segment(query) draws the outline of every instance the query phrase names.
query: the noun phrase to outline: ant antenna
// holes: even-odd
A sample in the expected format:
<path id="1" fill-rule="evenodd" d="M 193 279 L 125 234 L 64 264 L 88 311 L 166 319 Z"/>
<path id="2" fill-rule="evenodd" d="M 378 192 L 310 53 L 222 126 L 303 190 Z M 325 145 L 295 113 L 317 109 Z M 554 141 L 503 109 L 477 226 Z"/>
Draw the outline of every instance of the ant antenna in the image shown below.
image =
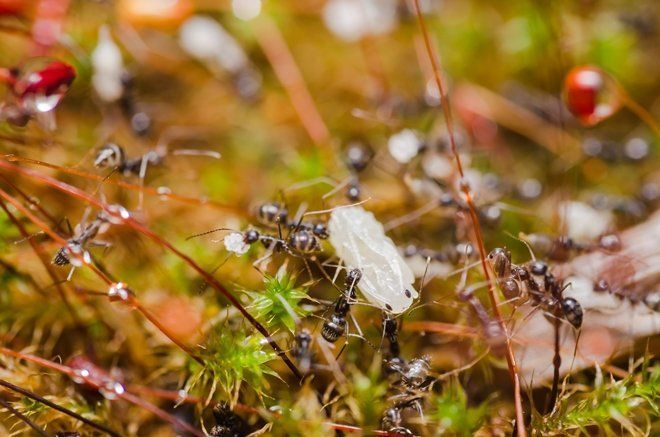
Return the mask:
<path id="1" fill-rule="evenodd" d="M 227 231 L 234 231 L 232 230 L 233 229 L 221 227 L 223 228 L 217 228 L 207 231 L 197 234 L 192 235 L 186 238 L 185 241 L 187 241 L 191 239 L 203 236 L 220 231 L 226 230 Z"/>

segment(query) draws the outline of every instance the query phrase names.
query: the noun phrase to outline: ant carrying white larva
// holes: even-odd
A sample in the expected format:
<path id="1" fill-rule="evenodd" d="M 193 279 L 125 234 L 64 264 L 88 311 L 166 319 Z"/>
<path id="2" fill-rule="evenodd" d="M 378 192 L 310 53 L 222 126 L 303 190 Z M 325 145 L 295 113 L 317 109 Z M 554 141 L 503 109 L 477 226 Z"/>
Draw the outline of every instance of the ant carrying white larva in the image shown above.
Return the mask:
<path id="1" fill-rule="evenodd" d="M 385 311 L 395 314 L 401 313 L 407 310 L 419 295 L 413 286 L 415 279 L 413 273 L 390 238 L 386 236 L 382 224 L 378 222 L 372 213 L 368 212 L 358 205 L 344 208 L 337 208 L 332 211 L 328 226 L 330 235 L 329 240 L 339 258 L 350 268 L 357 268 L 361 270 L 362 275 L 359 288 L 368 301 Z"/>

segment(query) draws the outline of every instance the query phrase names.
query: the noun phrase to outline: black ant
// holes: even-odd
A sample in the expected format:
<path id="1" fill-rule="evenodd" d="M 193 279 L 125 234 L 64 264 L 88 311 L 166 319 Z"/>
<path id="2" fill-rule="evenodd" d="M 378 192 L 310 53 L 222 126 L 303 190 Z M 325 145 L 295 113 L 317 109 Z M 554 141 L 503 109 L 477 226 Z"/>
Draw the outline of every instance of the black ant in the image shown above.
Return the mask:
<path id="1" fill-rule="evenodd" d="M 293 232 L 285 239 L 261 233 L 254 229 L 249 229 L 242 234 L 244 243 L 250 245 L 259 241 L 268 249 L 278 252 L 285 252 L 295 256 L 299 255 L 299 253 L 312 253 L 320 250 L 320 244 L 317 237 L 312 233 L 306 230 L 301 230 Z"/>
<path id="2" fill-rule="evenodd" d="M 323 338 L 330 343 L 334 343 L 345 333 L 348 322 L 346 318 L 350 310 L 351 305 L 355 302 L 357 298 L 355 290 L 357 284 L 361 278 L 362 274 L 361 270 L 357 269 L 351 269 L 347 275 L 345 281 L 345 290 L 336 302 L 334 312 L 330 319 L 324 322 L 321 333 Z"/>
<path id="3" fill-rule="evenodd" d="M 534 250 L 540 252 L 550 260 L 564 262 L 570 259 L 573 254 L 580 254 L 598 249 L 608 252 L 616 252 L 621 250 L 621 242 L 619 237 L 615 234 L 606 234 L 601 236 L 595 244 L 578 242 L 567 236 L 550 237 L 549 235 L 537 233 L 539 234 L 531 234 L 526 236 L 526 240 Z"/>
<path id="4" fill-rule="evenodd" d="M 105 212 L 103 210 L 97 214 L 96 218 L 87 224 L 82 223 L 77 227 L 77 231 L 72 237 L 68 239 L 65 247 L 60 248 L 53 258 L 52 263 L 59 266 L 64 266 L 72 263 L 72 255 L 79 256 L 88 257 L 85 247 L 93 242 L 94 238 L 100 233 L 104 232 L 109 225 L 110 221 Z M 107 243 L 98 242 L 97 244 L 107 246 Z"/>
<path id="5" fill-rule="evenodd" d="M 361 190 L 358 176 L 366 169 L 373 158 L 374 154 L 372 149 L 367 143 L 357 140 L 349 142 L 349 143 L 345 151 L 345 159 L 346 165 L 351 173 L 351 176 L 346 189 L 346 197 L 351 201 L 359 201 L 361 196 Z"/>
<path id="6" fill-rule="evenodd" d="M 509 298 L 518 298 L 527 295 L 533 305 L 543 310 L 546 317 L 554 322 L 555 334 L 555 352 L 553 360 L 554 372 L 549 406 L 554 406 L 558 394 L 559 372 L 561 366 L 559 324 L 560 319 L 566 320 L 576 329 L 580 329 L 583 321 L 583 311 L 579 302 L 573 298 L 563 296 L 563 292 L 567 286 L 557 279 L 550 271 L 547 264 L 541 261 L 534 260 L 523 266 L 514 265 L 511 261 L 511 252 L 504 248 L 496 248 L 487 256 L 504 294 Z"/>
<path id="7" fill-rule="evenodd" d="M 295 345 L 292 350 L 292 354 L 298 363 L 299 369 L 302 374 L 307 374 L 311 368 L 312 364 L 313 356 L 311 349 L 312 337 L 309 330 L 302 328 L 295 336 Z"/>
<path id="8" fill-rule="evenodd" d="M 326 223 L 316 222 L 311 222 L 300 220 L 289 220 L 288 210 L 280 204 L 276 202 L 268 202 L 258 206 L 256 212 L 257 220 L 262 224 L 268 226 L 275 225 L 279 227 L 283 224 L 291 231 L 303 230 L 311 232 L 317 237 L 321 239 L 327 239 L 329 236 Z"/>
<path id="9" fill-rule="evenodd" d="M 134 78 L 129 72 L 124 72 L 121 77 L 121 82 L 123 86 L 123 91 L 119 101 L 119 105 L 124 116 L 129 120 L 131 128 L 137 136 L 145 136 L 150 132 L 152 125 L 152 119 L 146 112 L 140 111 L 137 107 L 134 92 Z"/>
<path id="10" fill-rule="evenodd" d="M 213 415 L 217 424 L 211 429 L 209 435 L 212 437 L 240 437 L 247 436 L 250 432 L 249 425 L 242 418 L 232 411 L 228 405 L 223 403 L 219 403 L 214 406 L 213 411 Z"/>

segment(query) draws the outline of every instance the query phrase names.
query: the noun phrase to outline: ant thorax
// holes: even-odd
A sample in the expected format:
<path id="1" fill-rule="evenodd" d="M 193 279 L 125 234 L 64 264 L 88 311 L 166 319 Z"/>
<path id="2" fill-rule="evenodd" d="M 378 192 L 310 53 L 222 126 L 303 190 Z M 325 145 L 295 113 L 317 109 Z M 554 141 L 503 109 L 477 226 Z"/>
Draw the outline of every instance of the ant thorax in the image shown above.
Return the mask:
<path id="1" fill-rule="evenodd" d="M 418 292 L 414 288 L 414 275 L 390 238 L 386 236 L 383 225 L 377 221 L 373 214 L 358 206 L 337 208 L 332 212 L 328 227 L 330 235 L 329 241 L 342 261 L 351 268 L 358 268 L 363 272 L 359 288 L 368 301 L 385 311 L 398 314 L 407 310 L 418 296 Z"/>

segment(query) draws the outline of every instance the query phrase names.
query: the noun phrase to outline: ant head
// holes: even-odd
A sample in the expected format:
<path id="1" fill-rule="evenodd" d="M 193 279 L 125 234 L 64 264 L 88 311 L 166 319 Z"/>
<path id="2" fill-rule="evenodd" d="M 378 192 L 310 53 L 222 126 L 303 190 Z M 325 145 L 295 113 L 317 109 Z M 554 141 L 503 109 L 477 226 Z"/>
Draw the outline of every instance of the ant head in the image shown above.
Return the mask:
<path id="1" fill-rule="evenodd" d="M 352 202 L 356 202 L 360 200 L 361 194 L 361 190 L 358 183 L 357 179 L 354 179 L 347 185 L 346 196 L 348 200 Z"/>
<path id="2" fill-rule="evenodd" d="M 244 237 L 244 242 L 248 244 L 250 244 L 254 243 L 259 240 L 260 235 L 258 231 L 254 229 L 250 229 L 245 232 Z"/>
<path id="3" fill-rule="evenodd" d="M 360 140 L 354 140 L 348 143 L 345 153 L 347 167 L 353 172 L 360 173 L 367 167 L 374 155 L 373 151 L 369 145 L 365 142 Z"/>
<path id="4" fill-rule="evenodd" d="M 297 333 L 295 337 L 296 341 L 299 345 L 308 344 L 311 342 L 312 338 L 310 333 L 309 330 L 303 328 Z"/>
<path id="5" fill-rule="evenodd" d="M 346 287 L 352 287 L 356 285 L 360 280 L 362 276 L 362 272 L 359 268 L 354 268 L 349 271 L 346 277 L 345 282 Z"/>
<path id="6" fill-rule="evenodd" d="M 325 239 L 329 238 L 329 233 L 327 227 L 327 225 L 323 223 L 315 223 L 312 230 L 315 236 L 319 237 L 317 238 Z"/>
<path id="7" fill-rule="evenodd" d="M 505 248 L 496 248 L 491 251 L 487 257 L 496 275 L 501 278 L 506 276 L 509 272 L 511 265 L 511 254 L 509 250 Z"/>

